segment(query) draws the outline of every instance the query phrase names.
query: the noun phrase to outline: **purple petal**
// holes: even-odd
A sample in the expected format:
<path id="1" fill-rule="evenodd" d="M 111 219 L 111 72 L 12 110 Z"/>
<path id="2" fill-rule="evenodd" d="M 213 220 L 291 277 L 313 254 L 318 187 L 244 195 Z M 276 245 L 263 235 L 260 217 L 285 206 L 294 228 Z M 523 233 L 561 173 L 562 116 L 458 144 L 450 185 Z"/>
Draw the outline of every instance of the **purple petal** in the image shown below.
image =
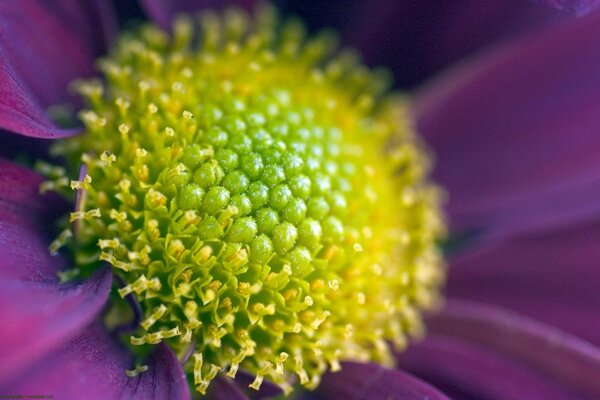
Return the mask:
<path id="1" fill-rule="evenodd" d="M 2 387 L 2 393 L 37 394 L 51 395 L 55 398 L 70 399 L 165 399 L 183 400 L 191 398 L 185 375 L 172 351 L 165 345 L 159 345 L 147 361 L 148 370 L 133 378 L 126 377 L 125 370 L 134 368 L 132 356 L 108 335 L 100 323 L 95 323 L 85 329 L 76 337 L 66 342 L 55 352 L 42 359 L 19 378 Z"/>
<path id="2" fill-rule="evenodd" d="M 577 335 L 595 344 L 600 346 L 600 298 L 598 288 L 600 277 L 600 225 L 597 219 L 586 224 L 559 231 L 550 231 L 543 235 L 518 237 L 508 242 L 484 249 L 475 254 L 462 256 L 452 261 L 447 290 L 449 297 L 472 300 L 504 306 L 558 327 L 566 331 Z"/>
<path id="3" fill-rule="evenodd" d="M 289 0 L 281 3 L 284 11 L 302 15 L 313 29 L 332 26 L 341 32 L 345 44 L 358 48 L 369 65 L 382 65 L 391 69 L 400 88 L 413 87 L 438 71 L 463 58 L 491 45 L 521 36 L 561 20 L 572 18 L 569 14 L 546 8 L 525 0 L 471 0 L 453 1 L 421 0 L 417 1 L 395 0 L 350 1 L 346 0 L 316 1 Z"/>
<path id="4" fill-rule="evenodd" d="M 100 0 L 82 2 L 75 0 L 63 0 L 50 3 L 42 0 L 26 0 L 17 2 L 0 2 L 0 9 L 0 88 L 0 128 L 27 136 L 43 138 L 52 138 L 72 134 L 73 130 L 56 129 L 44 112 L 48 106 L 67 103 L 74 104 L 74 98 L 67 93 L 67 85 L 76 78 L 88 77 L 95 74 L 93 61 L 106 52 L 116 28 L 114 16 L 108 2 Z"/>
<path id="5" fill-rule="evenodd" d="M 0 344 L 0 383 L 9 381 L 16 375 L 24 370 L 29 370 L 32 363 L 36 363 L 38 359 L 57 347 L 66 339 L 71 337 L 96 317 L 106 303 L 111 284 L 110 269 L 105 269 L 80 284 L 61 285 L 54 281 L 44 283 L 32 281 L 0 281 Z"/>
<path id="6" fill-rule="evenodd" d="M 579 15 L 582 15 L 587 13 L 598 7 L 600 5 L 600 1 L 596 0 L 535 0 L 542 4 L 556 9 L 569 11 Z"/>
<path id="7" fill-rule="evenodd" d="M 410 346 L 407 351 L 397 355 L 400 368 L 412 373 L 438 388 L 453 398 L 509 400 L 520 399 L 534 400 L 532 399 L 574 400 L 578 398 L 575 393 L 562 386 L 549 377 L 513 359 L 506 357 L 492 349 L 486 348 L 463 340 L 431 334 L 424 341 Z"/>
<path id="8" fill-rule="evenodd" d="M 159 344 L 146 363 L 149 367 L 148 371 L 142 374 L 136 379 L 126 378 L 126 384 L 125 389 L 121 394 L 121 398 L 126 399 L 132 398 L 149 399 L 165 399 L 182 400 L 191 399 L 191 395 L 186 376 L 176 356 L 170 348 L 165 344 Z"/>
<path id="9" fill-rule="evenodd" d="M 170 29 L 172 19 L 177 13 L 186 12 L 195 12 L 202 9 L 213 8 L 221 8 L 229 4 L 248 9 L 252 8 L 255 0 L 222 1 L 224 0 L 173 0 L 169 1 L 157 0 L 140 0 L 140 4 L 144 9 L 150 18 L 154 20 L 158 24 L 165 29 Z"/>
<path id="10" fill-rule="evenodd" d="M 600 36 L 600 12 L 586 16 L 489 54 L 454 71 L 421 93 L 416 102 L 417 125 L 437 154 L 436 179 L 450 191 L 449 213 L 452 227 L 457 230 L 482 230 L 486 235 L 501 236 L 526 230 L 530 231 L 582 220 L 600 213 L 600 134 L 600 115 L 594 106 L 600 103 L 600 47 L 590 38 Z"/>
<path id="11" fill-rule="evenodd" d="M 0 343 L 0 381 L 7 379 L 41 355 L 53 349 L 92 320 L 105 304 L 111 284 L 111 275 L 108 270 L 101 271 L 82 284 L 59 285 L 56 273 L 68 265 L 62 257 L 51 257 L 48 248 L 49 241 L 46 230 L 56 215 L 66 208 L 56 197 L 38 195 L 38 188 L 41 178 L 33 172 L 4 160 L 0 160 L 0 261 Z"/>
<path id="12" fill-rule="evenodd" d="M 68 211 L 67 204 L 59 197 L 50 193 L 39 195 L 39 185 L 42 181 L 41 177 L 29 169 L 17 165 L 0 158 L 0 251 L 2 263 L 0 270 L 0 277 L 3 281 L 12 280 L 31 281 L 36 280 L 40 282 L 51 281 L 56 281 L 56 272 L 66 267 L 66 261 L 60 257 L 51 257 L 48 249 L 51 239 L 50 227 L 55 218 Z"/>
<path id="13" fill-rule="evenodd" d="M 433 400 L 449 400 L 446 396 L 426 383 L 400 370 L 388 369 L 376 364 L 366 363 L 344 362 L 342 366 L 342 370 L 334 373 L 328 372 L 323 378 L 322 382 L 313 393 L 309 393 L 308 398 L 343 399 L 355 400 L 362 399 L 376 400 L 385 399 L 420 400 L 426 399 Z"/>
<path id="14" fill-rule="evenodd" d="M 207 394 L 207 398 L 211 400 L 247 400 L 248 398 L 244 393 L 238 386 L 234 380 L 223 375 L 219 374 L 211 383 L 208 389 Z"/>
<path id="15" fill-rule="evenodd" d="M 431 318 L 429 322 L 429 331 L 434 338 L 440 336 L 465 342 L 473 346 L 475 361 L 483 367 L 486 362 L 493 362 L 487 368 L 497 367 L 501 379 L 509 379 L 511 371 L 509 369 L 510 364 L 521 365 L 521 371 L 531 370 L 522 378 L 530 381 L 529 389 L 539 393 L 543 392 L 541 378 L 556 383 L 547 387 L 552 391 L 559 385 L 586 398 L 600 398 L 600 382 L 597 378 L 600 374 L 600 349 L 586 342 L 552 327 L 495 307 L 465 302 L 451 301 L 443 312 Z M 460 369 L 475 376 L 476 372 L 456 360 L 450 367 Z M 448 352 L 453 347 L 455 352 L 462 352 L 451 341 L 443 344 Z M 480 382 L 475 382 L 469 387 L 485 389 Z M 452 371 L 444 371 L 440 368 L 436 371 L 449 377 Z M 490 353 L 490 359 L 480 358 L 485 351 Z M 412 365 L 416 365 L 414 356 L 407 356 L 407 364 L 411 364 L 409 357 L 413 357 Z M 423 349 L 421 357 L 428 357 Z M 515 398 L 529 398 L 524 395 Z M 502 391 L 496 386 L 494 390 Z M 551 396 L 541 398 L 556 398 Z M 470 356 L 463 353 L 463 357 Z M 482 352 L 477 352 L 478 347 Z M 415 351 L 419 351 L 415 345 Z"/>

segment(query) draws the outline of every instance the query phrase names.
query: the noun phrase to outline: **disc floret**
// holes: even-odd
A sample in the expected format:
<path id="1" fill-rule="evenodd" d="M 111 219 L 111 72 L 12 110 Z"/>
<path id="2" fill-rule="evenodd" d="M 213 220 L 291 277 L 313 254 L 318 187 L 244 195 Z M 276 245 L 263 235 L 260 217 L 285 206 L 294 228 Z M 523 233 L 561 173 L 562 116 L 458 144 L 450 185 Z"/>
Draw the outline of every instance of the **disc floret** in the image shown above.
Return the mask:
<path id="1" fill-rule="evenodd" d="M 57 151 L 66 156 L 75 170 L 81 162 L 83 175 L 70 186 L 78 192 L 78 208 L 69 216 L 75 227 L 70 246 L 80 271 L 88 271 L 105 261 L 125 283 L 117 290 L 120 297 L 135 295 L 144 310 L 141 325 L 128 341 L 133 348 L 165 342 L 182 356 L 194 349 L 184 366 L 197 390 L 203 393 L 219 370 L 234 378 L 240 368 L 257 376 L 251 387 L 258 389 L 264 377 L 288 390 L 292 374 L 304 386 L 315 387 L 328 367 L 337 371 L 343 358 L 391 363 L 389 341 L 402 348 L 407 336 L 421 333 L 420 310 L 435 305 L 443 275 L 435 241 L 442 232 L 437 189 L 426 180 L 428 160 L 411 130 L 402 99 L 387 93 L 385 77 L 360 65 L 353 52 L 336 52 L 330 33 L 308 40 L 297 21 L 279 25 L 271 10 L 263 10 L 252 22 L 243 12 L 228 10 L 221 16 L 205 12 L 199 19 L 181 18 L 174 23 L 172 37 L 150 24 L 122 37 L 114 51 L 98 64 L 105 78 L 77 84 L 88 106 L 80 115 L 87 132 L 60 145 Z M 143 365 L 128 372 L 133 376 L 144 371 Z"/>

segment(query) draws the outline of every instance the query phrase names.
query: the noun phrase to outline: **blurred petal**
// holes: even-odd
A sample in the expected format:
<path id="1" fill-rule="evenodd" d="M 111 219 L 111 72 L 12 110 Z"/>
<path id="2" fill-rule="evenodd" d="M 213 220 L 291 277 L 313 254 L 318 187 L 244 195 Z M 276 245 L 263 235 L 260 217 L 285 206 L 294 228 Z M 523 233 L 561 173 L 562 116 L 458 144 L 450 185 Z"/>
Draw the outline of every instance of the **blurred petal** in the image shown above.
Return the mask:
<path id="1" fill-rule="evenodd" d="M 463 340 L 430 334 L 424 342 L 411 345 L 408 350 L 397 356 L 400 368 L 412 373 L 443 391 L 454 399 L 486 399 L 505 400 L 524 399 L 531 400 L 535 399 L 574 400 L 578 398 L 575 393 L 563 387 L 552 379 L 536 370 L 525 366 L 517 360 L 505 357 L 494 350 Z"/>
<path id="2" fill-rule="evenodd" d="M 600 213 L 600 134 L 600 114 L 595 106 L 600 103 L 600 43 L 589 39 L 600 35 L 600 12 L 585 17 L 501 49 L 456 70 L 421 93 L 416 100 L 416 113 L 419 129 L 437 153 L 436 177 L 450 192 L 449 210 L 451 225 L 455 230 L 480 231 L 487 236 L 502 236 L 516 232 L 529 231 L 575 222 Z"/>
<path id="3" fill-rule="evenodd" d="M 573 12 L 579 15 L 585 14 L 591 11 L 596 8 L 600 5 L 600 1 L 596 0 L 535 0 L 547 6 L 562 10 Z"/>
<path id="4" fill-rule="evenodd" d="M 114 16 L 108 2 L 101 0 L 84 1 L 68 0 L 49 2 L 42 0 L 25 0 L 17 2 L 5 1 L 0 4 L 0 127 L 26 136 L 45 138 L 53 138 L 73 133 L 73 130 L 64 130 L 56 128 L 44 113 L 50 105 L 74 103 L 74 98 L 67 93 L 67 85 L 76 78 L 88 77 L 95 74 L 93 61 L 107 51 L 116 28 Z"/>
<path id="5" fill-rule="evenodd" d="M 64 204 L 55 196 L 42 196 L 37 193 L 41 178 L 30 170 L 0 159 L 0 261 L 0 339 L 0 381 L 7 379 L 41 355 L 51 350 L 90 322 L 105 304 L 111 284 L 111 273 L 107 270 L 101 271 L 82 284 L 59 284 L 56 273 L 67 266 L 65 259 L 51 256 L 48 249 L 49 241 L 46 230 L 53 220 L 64 209 Z"/>
<path id="6" fill-rule="evenodd" d="M 388 369 L 376 364 L 366 363 L 344 362 L 342 366 L 342 370 L 338 372 L 329 372 L 325 374 L 321 383 L 313 393 L 309 393 L 309 398 L 341 399 L 356 400 L 360 399 L 379 400 L 387 399 L 420 400 L 424 399 L 433 400 L 448 400 L 448 398 L 437 390 L 426 383 L 404 372 L 393 369 Z"/>
<path id="7" fill-rule="evenodd" d="M 465 302 L 451 301 L 444 312 L 432 317 L 429 322 L 429 330 L 432 335 L 462 340 L 491 353 L 495 353 L 511 363 L 519 363 L 526 369 L 535 371 L 567 389 L 578 393 L 586 398 L 600 398 L 600 382 L 597 378 L 600 374 L 600 349 L 586 342 L 552 327 L 498 308 Z M 527 398 L 521 395 L 516 398 Z"/>
<path id="8" fill-rule="evenodd" d="M 550 231 L 542 235 L 520 237 L 482 250 L 475 254 L 465 255 L 451 262 L 447 292 L 449 297 L 472 300 L 504 306 L 558 327 L 600 346 L 600 299 L 598 285 L 600 281 L 600 218 L 584 224 L 558 231 Z"/>
<path id="9" fill-rule="evenodd" d="M 101 324 L 95 323 L 85 329 L 76 337 L 63 344 L 58 350 L 39 361 L 36 365 L 29 368 L 25 374 L 4 387 L 0 387 L 3 393 L 44 394 L 63 399 L 167 399 L 182 400 L 191 398 L 185 375 L 172 351 L 164 344 L 158 345 L 146 363 L 148 370 L 133 378 L 126 377 L 125 370 L 134 368 L 132 356 L 108 335 Z"/>
<path id="10" fill-rule="evenodd" d="M 238 386 L 234 380 L 223 375 L 219 374 L 211 383 L 208 389 L 207 394 L 207 398 L 211 400 L 247 400 L 248 398 Z"/>
<path id="11" fill-rule="evenodd" d="M 503 41 L 520 37 L 558 21 L 573 18 L 570 14 L 542 7 L 528 0 L 474 0 L 452 1 L 424 0 L 415 1 L 399 0 L 382 0 L 360 1 L 337 0 L 327 1 L 284 0 L 279 2 L 285 12 L 301 14 L 313 30 L 332 26 L 341 32 L 345 44 L 358 48 L 369 65 L 382 65 L 392 70 L 399 86 L 403 88 L 413 87 L 438 71 L 457 61 L 486 47 Z"/>
<path id="12" fill-rule="evenodd" d="M 182 12 L 195 12 L 205 8 L 221 8 L 227 5 L 234 5 L 248 9 L 252 8 L 255 1 L 251 0 L 226 1 L 220 0 L 172 0 L 168 1 L 158 0 L 140 0 L 140 4 L 145 10 L 149 17 L 166 30 L 171 28 L 171 21 L 176 14 Z"/>

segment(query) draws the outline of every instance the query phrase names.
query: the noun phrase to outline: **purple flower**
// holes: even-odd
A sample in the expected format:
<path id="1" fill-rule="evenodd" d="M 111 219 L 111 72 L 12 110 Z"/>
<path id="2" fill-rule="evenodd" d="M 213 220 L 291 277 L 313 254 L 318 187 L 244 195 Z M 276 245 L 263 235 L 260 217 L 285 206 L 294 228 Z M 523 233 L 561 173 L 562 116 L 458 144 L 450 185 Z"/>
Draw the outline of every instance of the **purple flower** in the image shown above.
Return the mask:
<path id="1" fill-rule="evenodd" d="M 443 311 L 429 318 L 427 338 L 397 356 L 399 369 L 389 369 L 373 364 L 345 363 L 341 372 L 328 373 L 311 397 L 431 399 L 461 398 L 528 399 L 600 398 L 600 324 L 597 288 L 600 269 L 600 115 L 594 106 L 600 103 L 600 47 L 594 40 L 600 33 L 600 12 L 576 18 L 531 4 L 487 10 L 477 0 L 432 16 L 430 7 L 414 7 L 405 2 L 378 1 L 365 6 L 358 2 L 337 13 L 329 10 L 320 16 L 345 27 L 345 40 L 363 49 L 371 61 L 389 60 L 402 86 L 411 86 L 476 49 L 480 53 L 442 73 L 415 91 L 414 112 L 417 126 L 437 155 L 435 177 L 449 192 L 448 214 L 454 245 L 450 250 L 447 303 Z M 61 398 L 191 398 L 186 377 L 177 357 L 165 344 L 157 345 L 147 361 L 148 371 L 129 379 L 123 371 L 132 368 L 133 357 L 104 327 L 100 318 L 113 283 L 109 268 L 100 270 L 81 283 L 58 283 L 57 272 L 68 268 L 69 259 L 48 254 L 52 222 L 71 207 L 54 194 L 39 195 L 40 175 L 7 159 L 45 155 L 44 140 L 73 135 L 77 130 L 57 128 L 44 111 L 55 104 L 80 104 L 66 89 L 73 79 L 95 75 L 94 60 L 107 51 L 116 33 L 116 17 L 107 2 L 63 0 L 54 4 L 32 0 L 0 3 L 0 141 L 0 218 L 0 395 L 46 394 Z M 210 386 L 213 398 L 245 398 L 244 385 L 220 376 Z M 156 22 L 166 27 L 181 2 L 140 2 Z M 595 1 L 542 1 L 546 4 L 583 14 L 595 7 Z M 493 29 L 479 27 L 476 19 L 507 22 Z M 428 45 L 419 37 L 440 30 Z M 211 2 L 189 1 L 188 11 Z M 449 41 L 459 25 L 464 35 Z M 274 394 L 268 385 L 259 394 Z M 432 24 L 419 25 L 414 19 Z"/>

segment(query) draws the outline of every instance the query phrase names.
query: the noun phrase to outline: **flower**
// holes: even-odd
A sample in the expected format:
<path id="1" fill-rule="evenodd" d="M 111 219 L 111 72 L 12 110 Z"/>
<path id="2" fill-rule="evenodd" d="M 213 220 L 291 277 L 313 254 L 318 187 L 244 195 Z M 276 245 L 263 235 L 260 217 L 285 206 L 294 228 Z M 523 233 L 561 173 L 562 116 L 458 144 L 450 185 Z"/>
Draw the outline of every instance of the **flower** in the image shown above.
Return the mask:
<path id="1" fill-rule="evenodd" d="M 424 378 L 427 384 L 404 372 L 368 364 L 348 364 L 338 373 L 326 375 L 315 396 L 417 397 L 446 398 L 433 385 L 452 396 L 511 398 L 551 398 L 596 397 L 599 391 L 595 378 L 600 367 L 595 309 L 594 266 L 598 260 L 597 244 L 598 180 L 594 148 L 598 148 L 597 118 L 592 107 L 599 60 L 589 49 L 589 38 L 597 35 L 599 15 L 593 13 L 586 17 L 561 24 L 509 45 L 456 70 L 416 96 L 417 124 L 438 153 L 438 177 L 450 191 L 450 225 L 465 236 L 456 245 L 474 248 L 453 258 L 448 293 L 464 301 L 449 301 L 445 312 L 431 318 L 429 338 L 397 357 L 402 367 Z M 5 319 L 0 348 L 2 387 L 9 391 L 45 393 L 68 396 L 186 398 L 189 394 L 183 373 L 172 352 L 159 344 L 148 362 L 149 370 L 130 380 L 122 371 L 132 367 L 130 357 L 94 319 L 107 300 L 111 274 L 102 269 L 81 284 L 57 285 L 55 272 L 66 267 L 67 260 L 47 255 L 47 224 L 67 208 L 58 197 L 36 195 L 41 179 L 36 174 L 9 161 L 1 161 L 0 251 L 5 261 L 1 270 L 0 317 Z M 69 133 L 52 125 L 39 106 L 70 100 L 63 90 L 72 78 L 92 73 L 91 60 L 104 51 L 110 35 L 110 23 L 97 31 L 86 21 L 106 21 L 98 16 L 111 14 L 104 2 L 90 2 L 87 6 L 67 1 L 49 15 L 42 2 L 25 2 L 17 6 L 3 4 L 2 46 L 0 122 L 5 129 L 31 137 L 55 137 Z M 18 18 L 39 16 L 39 28 L 51 30 L 69 50 L 86 49 L 67 64 L 54 57 L 43 59 L 44 30 L 23 32 Z M 218 378 L 212 387 L 214 395 L 242 399 L 243 393 L 230 381 Z M 514 315 L 515 310 L 584 337 L 587 342 L 528 318 Z M 2 151 L 12 156 L 24 143 L 2 133 L 10 145 Z M 147 1 L 156 17 L 162 12 L 159 3 Z M 34 35 L 27 44 L 18 41 L 25 33 Z M 35 57 L 23 52 L 40 44 Z M 525 65 L 520 62 L 526 56 L 538 62 Z M 71 24 L 56 23 L 67 15 Z M 518 153 L 524 146 L 532 152 Z M 556 162 L 548 167 L 548 157 Z M 500 305 L 514 311 L 499 310 Z"/>

